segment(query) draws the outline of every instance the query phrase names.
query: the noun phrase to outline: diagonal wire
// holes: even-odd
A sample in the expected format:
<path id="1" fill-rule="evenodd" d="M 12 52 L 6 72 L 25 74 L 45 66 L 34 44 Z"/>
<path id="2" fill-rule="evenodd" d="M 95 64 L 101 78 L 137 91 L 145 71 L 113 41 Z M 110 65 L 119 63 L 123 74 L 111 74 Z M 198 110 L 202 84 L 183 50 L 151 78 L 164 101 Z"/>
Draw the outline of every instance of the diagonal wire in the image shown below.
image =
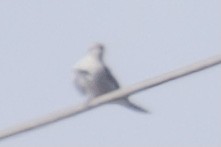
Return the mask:
<path id="1" fill-rule="evenodd" d="M 28 122 L 9 128 L 0 131 L 0 141 L 11 136 L 18 134 L 47 125 L 58 121 L 66 118 L 75 116 L 79 114 L 92 109 L 116 99 L 120 99 L 120 98 L 134 94 L 139 92 L 162 84 L 173 80 L 190 74 L 196 72 L 200 71 L 213 66 L 217 65 L 221 63 L 221 55 L 217 55 L 217 56 L 212 57 L 198 62 L 178 69 L 168 72 L 154 78 L 146 80 L 143 81 L 125 88 L 120 88 L 122 89 L 117 90 L 96 98 L 87 103 L 85 103 L 58 111 L 47 115 L 38 119 L 32 120 Z"/>

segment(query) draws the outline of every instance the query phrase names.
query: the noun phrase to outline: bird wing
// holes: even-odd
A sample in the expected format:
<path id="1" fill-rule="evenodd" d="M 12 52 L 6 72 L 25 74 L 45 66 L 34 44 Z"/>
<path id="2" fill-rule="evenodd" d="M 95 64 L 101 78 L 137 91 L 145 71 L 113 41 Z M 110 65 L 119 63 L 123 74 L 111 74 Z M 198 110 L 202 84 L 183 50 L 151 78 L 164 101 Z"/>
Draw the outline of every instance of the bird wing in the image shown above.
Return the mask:
<path id="1" fill-rule="evenodd" d="M 110 81 L 111 84 L 112 82 L 113 86 L 114 87 L 117 89 L 121 87 L 120 86 L 116 79 L 114 78 L 110 70 L 105 66 L 104 68 L 105 74 Z"/>

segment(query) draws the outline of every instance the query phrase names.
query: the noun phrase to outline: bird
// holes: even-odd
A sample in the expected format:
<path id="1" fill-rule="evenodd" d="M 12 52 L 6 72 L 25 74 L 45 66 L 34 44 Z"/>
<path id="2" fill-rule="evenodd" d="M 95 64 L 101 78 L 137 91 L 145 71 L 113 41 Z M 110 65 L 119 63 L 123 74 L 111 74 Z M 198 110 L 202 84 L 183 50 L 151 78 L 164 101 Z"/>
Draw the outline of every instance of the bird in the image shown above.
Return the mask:
<path id="1" fill-rule="evenodd" d="M 90 47 L 87 52 L 85 56 L 76 63 L 73 67 L 73 82 L 75 86 L 81 93 L 87 97 L 89 101 L 97 97 L 105 94 L 112 91 L 116 90 L 120 88 L 120 85 L 107 66 L 104 61 L 105 46 L 100 43 L 96 43 Z M 148 111 L 147 110 L 133 103 L 129 100 L 128 96 L 112 101 L 112 103 L 116 104 L 120 104 L 120 105 L 135 111 L 140 112 L 146 113 Z"/>

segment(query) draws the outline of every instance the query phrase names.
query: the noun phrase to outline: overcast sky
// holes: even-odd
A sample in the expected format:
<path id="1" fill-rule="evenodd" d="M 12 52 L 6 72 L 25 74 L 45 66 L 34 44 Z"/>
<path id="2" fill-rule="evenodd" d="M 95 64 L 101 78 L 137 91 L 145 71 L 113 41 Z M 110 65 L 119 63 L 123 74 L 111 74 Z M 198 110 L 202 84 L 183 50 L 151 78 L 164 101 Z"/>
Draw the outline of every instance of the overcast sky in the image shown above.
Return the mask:
<path id="1" fill-rule="evenodd" d="M 104 43 L 107 48 L 105 58 L 113 73 L 122 85 L 126 86 L 215 55 L 221 53 L 221 46 L 220 42 L 221 36 L 221 0 L 215 0 L 108 0 L 92 0 L 88 1 L 58 0 L 1 0 L 0 5 L 0 88 L 0 130 L 47 114 L 70 106 L 74 106 L 80 103 L 85 99 L 73 86 L 71 80 L 71 67 L 79 59 L 84 56 L 89 46 L 96 42 Z M 15 147 L 19 146 L 26 147 L 53 146 L 88 146 L 93 147 L 104 146 L 149 146 L 153 147 L 166 146 L 221 146 L 221 139 L 221 94 L 220 90 L 221 84 L 221 65 L 200 72 L 131 96 L 131 100 L 150 110 L 151 114 L 140 114 L 126 109 L 117 105 L 106 105 L 90 111 L 73 118 L 66 119 L 48 126 L 9 138 L 0 142 L 0 147 Z"/>

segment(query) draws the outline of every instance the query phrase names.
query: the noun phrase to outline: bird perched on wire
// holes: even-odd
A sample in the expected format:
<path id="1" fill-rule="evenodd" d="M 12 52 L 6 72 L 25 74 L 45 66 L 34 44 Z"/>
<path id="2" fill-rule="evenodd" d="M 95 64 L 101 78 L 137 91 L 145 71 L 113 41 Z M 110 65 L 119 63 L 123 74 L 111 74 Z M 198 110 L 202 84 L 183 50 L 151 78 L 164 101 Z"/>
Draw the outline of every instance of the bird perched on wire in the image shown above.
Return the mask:
<path id="1" fill-rule="evenodd" d="M 117 81 L 113 76 L 109 69 L 108 68 L 105 64 L 103 58 L 105 49 L 103 44 L 98 43 L 89 48 L 89 49 L 85 57 L 80 60 L 80 61 L 76 63 L 73 69 L 74 73 L 73 74 L 73 79 L 74 83 L 79 91 L 88 97 L 89 99 L 90 100 L 97 97 L 112 91 L 115 90 L 119 89 L 120 87 Z M 113 103 L 116 103 L 126 107 L 133 110 L 141 112 L 147 112 L 146 110 L 142 108 L 131 102 L 127 97 L 119 99 L 113 101 Z"/>

